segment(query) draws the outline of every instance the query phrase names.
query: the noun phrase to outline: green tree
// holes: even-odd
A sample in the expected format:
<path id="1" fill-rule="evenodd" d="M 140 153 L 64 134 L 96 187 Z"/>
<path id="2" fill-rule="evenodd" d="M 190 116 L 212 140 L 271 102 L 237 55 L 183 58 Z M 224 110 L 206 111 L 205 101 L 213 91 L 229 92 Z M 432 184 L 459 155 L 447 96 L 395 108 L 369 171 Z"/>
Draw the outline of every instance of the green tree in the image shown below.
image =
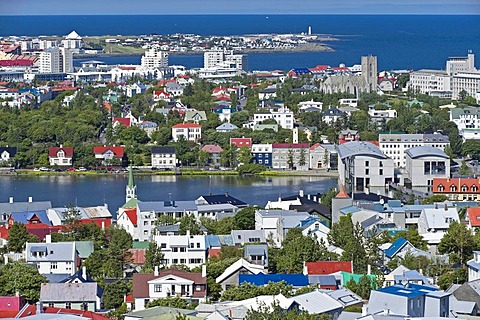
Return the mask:
<path id="1" fill-rule="evenodd" d="M 187 229 L 189 231 L 191 235 L 198 235 L 202 234 L 200 227 L 200 226 L 193 215 L 186 215 L 180 219 L 180 224 L 179 231 L 181 235 L 185 235 L 187 233 Z"/>
<path id="2" fill-rule="evenodd" d="M 14 296 L 18 292 L 20 296 L 24 296 L 28 303 L 35 303 L 39 300 L 41 284 L 47 282 L 47 280 L 44 276 L 40 275 L 36 267 L 18 262 L 0 266 L 0 296 Z"/>
<path id="3" fill-rule="evenodd" d="M 459 170 L 459 174 L 462 175 L 469 175 L 470 173 L 470 171 L 466 163 L 465 159 L 463 159 Z"/>
<path id="4" fill-rule="evenodd" d="M 443 271 L 439 277 L 437 283 L 441 290 L 446 290 L 453 284 L 462 284 L 468 281 L 468 272 L 467 268 L 463 267 L 464 268 L 451 269 L 443 270 Z"/>
<path id="5" fill-rule="evenodd" d="M 246 146 L 242 146 L 244 147 L 239 148 L 237 153 L 238 163 L 243 164 L 249 164 L 251 161 L 253 157 L 252 156 L 250 148 Z"/>
<path id="6" fill-rule="evenodd" d="M 117 280 L 117 281 L 110 283 L 106 285 L 104 290 L 103 297 L 104 307 L 107 309 L 114 309 L 118 308 L 123 304 L 125 295 L 129 293 L 132 289 L 132 285 L 130 282 L 123 280 Z"/>
<path id="7" fill-rule="evenodd" d="M 177 297 L 166 297 L 168 298 L 157 299 L 153 300 L 148 303 L 147 302 L 146 308 L 150 308 L 158 306 L 162 306 L 166 307 L 184 309 L 191 309 L 191 310 L 195 309 L 195 305 L 191 303 L 190 304 L 187 300 Z"/>
<path id="8" fill-rule="evenodd" d="M 235 229 L 240 230 L 254 230 L 255 228 L 255 211 L 259 209 L 259 207 L 255 207 L 251 206 L 242 209 L 236 213 L 233 219 L 234 227 Z"/>
<path id="9" fill-rule="evenodd" d="M 430 204 L 443 202 L 449 199 L 448 198 L 446 195 L 433 195 L 426 198 L 422 201 L 422 204 Z"/>
<path id="10" fill-rule="evenodd" d="M 163 266 L 163 255 L 160 248 L 159 248 L 155 242 L 150 242 L 145 254 L 145 263 L 142 269 L 142 272 L 146 273 L 153 272 L 156 266 L 160 267 L 159 268 Z"/>
<path id="11" fill-rule="evenodd" d="M 303 147 L 300 151 L 298 164 L 299 164 L 300 167 L 302 167 L 306 165 L 306 152 L 304 148 Z"/>
<path id="12" fill-rule="evenodd" d="M 462 155 L 466 157 L 470 157 L 474 159 L 480 159 L 480 141 L 476 140 L 468 140 L 463 144 L 462 151 Z"/>
<path id="13" fill-rule="evenodd" d="M 472 257 L 473 250 L 475 245 L 473 236 L 470 230 L 468 230 L 465 224 L 454 221 L 450 225 L 448 230 L 441 240 L 438 249 L 439 253 L 444 254 L 449 254 L 451 263 L 459 263 L 463 266 L 465 266 L 467 261 Z"/>
<path id="14" fill-rule="evenodd" d="M 287 162 L 288 168 L 292 170 L 294 167 L 294 157 L 293 150 L 291 149 L 288 150 L 287 158 Z"/>
<path id="15" fill-rule="evenodd" d="M 14 222 L 12 226 L 9 230 L 9 234 L 7 247 L 10 252 L 23 252 L 25 248 L 26 242 L 34 242 L 32 243 L 38 242 L 38 238 L 28 232 L 24 224 L 18 222 Z"/>

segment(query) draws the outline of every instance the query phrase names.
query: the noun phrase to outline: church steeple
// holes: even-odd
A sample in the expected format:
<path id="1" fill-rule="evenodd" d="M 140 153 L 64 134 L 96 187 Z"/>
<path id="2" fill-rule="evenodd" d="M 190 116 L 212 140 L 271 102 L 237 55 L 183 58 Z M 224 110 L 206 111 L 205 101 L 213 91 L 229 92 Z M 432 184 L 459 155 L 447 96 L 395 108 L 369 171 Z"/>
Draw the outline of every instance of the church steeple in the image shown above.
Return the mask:
<path id="1" fill-rule="evenodd" d="M 136 199 L 137 198 L 136 191 L 136 186 L 134 181 L 134 177 L 132 168 L 130 165 L 129 170 L 128 183 L 126 189 L 126 202 L 127 202 L 132 199 Z"/>

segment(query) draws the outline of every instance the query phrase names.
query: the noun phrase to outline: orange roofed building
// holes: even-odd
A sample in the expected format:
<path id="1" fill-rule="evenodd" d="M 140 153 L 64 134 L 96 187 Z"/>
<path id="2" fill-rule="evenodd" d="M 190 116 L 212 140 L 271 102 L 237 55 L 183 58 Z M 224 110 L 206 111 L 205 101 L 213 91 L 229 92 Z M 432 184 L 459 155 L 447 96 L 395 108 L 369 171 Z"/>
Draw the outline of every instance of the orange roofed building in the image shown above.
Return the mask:
<path id="1" fill-rule="evenodd" d="M 433 188 L 432 190 L 434 194 L 446 195 L 450 201 L 476 201 L 480 200 L 480 178 L 433 178 Z"/>

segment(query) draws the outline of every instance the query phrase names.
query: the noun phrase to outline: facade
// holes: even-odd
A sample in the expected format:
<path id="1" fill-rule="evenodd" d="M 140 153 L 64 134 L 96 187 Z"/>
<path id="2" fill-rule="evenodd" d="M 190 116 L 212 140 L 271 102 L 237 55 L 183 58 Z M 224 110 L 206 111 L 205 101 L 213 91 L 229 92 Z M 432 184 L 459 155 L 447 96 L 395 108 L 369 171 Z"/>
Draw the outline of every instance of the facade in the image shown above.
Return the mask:
<path id="1" fill-rule="evenodd" d="M 228 67 L 236 70 L 237 71 L 243 71 L 248 69 L 247 56 L 240 54 L 234 54 L 233 51 L 215 50 L 208 50 L 210 51 L 205 51 L 204 56 L 204 69 L 214 69 L 220 67 Z"/>
<path id="2" fill-rule="evenodd" d="M 406 169 L 407 175 L 412 187 L 425 187 L 427 192 L 431 191 L 433 187 L 433 178 L 450 178 L 450 160 L 449 156 L 439 149 L 431 146 L 420 146 L 418 147 L 414 147 L 406 150 Z"/>
<path id="3" fill-rule="evenodd" d="M 277 109 L 273 109 L 268 113 L 255 113 L 253 119 L 253 126 L 259 124 L 265 120 L 270 119 L 274 119 L 281 128 L 288 129 L 293 129 L 294 125 L 294 119 L 293 112 L 287 107 L 282 107 Z"/>
<path id="4" fill-rule="evenodd" d="M 17 153 L 17 148 L 15 147 L 11 147 L 5 146 L 7 147 L 0 147 L 0 163 L 7 163 L 11 162 Z"/>
<path id="5" fill-rule="evenodd" d="M 346 113 L 345 113 L 341 111 L 337 108 L 332 108 L 325 110 L 322 114 L 322 120 L 327 124 L 333 124 L 337 122 L 339 120 L 343 119 L 347 117 Z"/>
<path id="6" fill-rule="evenodd" d="M 448 230 L 450 225 L 453 221 L 460 222 L 456 207 L 451 208 L 445 203 L 440 205 L 436 204 L 434 208 L 423 208 L 418 221 L 418 232 L 428 244 L 430 253 L 436 254 L 437 246 Z"/>
<path id="7" fill-rule="evenodd" d="M 295 210 L 277 210 L 274 209 L 270 210 L 256 210 L 255 215 L 255 230 L 263 230 L 265 239 L 271 239 L 274 246 L 281 246 L 283 240 L 289 229 L 300 226 L 302 221 L 309 219 L 311 215 L 305 212 L 298 212 Z"/>
<path id="8" fill-rule="evenodd" d="M 272 162 L 272 145 L 270 144 L 252 144 L 251 150 L 253 158 L 254 163 L 263 165 L 267 167 L 272 167 L 273 163 Z"/>
<path id="9" fill-rule="evenodd" d="M 65 73 L 74 71 L 73 66 L 73 55 L 71 50 L 67 48 L 52 47 L 47 49 L 40 53 L 39 60 L 39 73 Z"/>
<path id="10" fill-rule="evenodd" d="M 468 269 L 468 281 L 470 282 L 475 280 L 480 279 L 480 251 L 474 251 L 473 254 L 474 254 L 474 258 L 473 259 L 468 261 L 467 263 Z"/>
<path id="11" fill-rule="evenodd" d="M 163 255 L 163 262 L 165 266 L 169 267 L 173 265 L 184 265 L 191 269 L 206 263 L 206 259 L 207 253 L 205 243 L 205 235 L 190 235 L 190 231 L 188 229 L 186 235 L 175 235 L 171 234 L 154 236 L 154 240 L 158 247 L 160 248 Z"/>
<path id="12" fill-rule="evenodd" d="M 201 139 L 201 125 L 193 123 L 185 123 L 181 124 L 173 125 L 172 130 L 172 136 L 174 141 L 176 142 L 179 140 L 180 136 L 182 136 L 188 141 L 199 142 L 197 141 Z"/>
<path id="13" fill-rule="evenodd" d="M 393 160 L 384 155 L 380 149 L 374 144 L 367 142 L 354 141 L 337 146 L 338 156 L 338 168 L 340 181 L 340 185 L 344 185 L 347 193 L 354 192 L 363 192 L 368 188 L 383 188 L 394 180 L 394 164 Z"/>
<path id="14" fill-rule="evenodd" d="M 309 143 L 273 143 L 272 146 L 272 167 L 275 169 L 287 169 L 304 170 L 308 170 L 309 166 Z"/>
<path id="15" fill-rule="evenodd" d="M 475 107 L 458 108 L 458 107 L 450 110 L 450 120 L 456 124 L 460 134 L 464 140 L 473 139 L 480 139 L 480 112 L 479 108 Z"/>
<path id="16" fill-rule="evenodd" d="M 396 167 L 406 167 L 406 150 L 416 147 L 425 146 L 437 148 L 442 151 L 450 144 L 447 136 L 440 134 L 416 134 L 394 133 L 379 133 L 379 148 L 385 155 L 393 159 Z"/>
<path id="17" fill-rule="evenodd" d="M 267 274 L 268 270 L 261 265 L 250 263 L 241 257 L 240 259 L 225 269 L 225 270 L 220 276 L 216 278 L 216 283 L 220 284 L 223 290 L 226 290 L 232 286 L 239 286 L 239 279 L 240 275 L 251 274 L 261 274 L 259 273 Z"/>
<path id="18" fill-rule="evenodd" d="M 433 95 L 439 92 L 443 92 L 450 91 L 451 85 L 450 87 L 451 78 L 445 71 L 439 70 L 433 70 L 423 69 L 410 73 L 409 87 L 413 90 L 420 93 L 425 94 Z"/>
<path id="19" fill-rule="evenodd" d="M 206 302 L 206 276 L 201 273 L 193 273 L 172 269 L 159 272 L 157 266 L 155 272 L 146 274 L 136 273 L 133 276 L 133 297 L 135 305 L 135 310 L 143 310 L 148 302 L 158 299 L 169 297 L 178 297 L 196 303 Z"/>
<path id="20" fill-rule="evenodd" d="M 172 170 L 175 169 L 177 162 L 175 150 L 175 147 L 165 147 L 161 146 L 159 147 L 152 147 L 151 152 L 151 161 L 152 167 L 164 169 L 168 169 Z"/>
<path id="21" fill-rule="evenodd" d="M 113 145 L 115 146 L 98 146 L 94 147 L 93 153 L 94 153 L 96 159 L 101 159 L 104 164 L 106 165 L 110 165 L 114 163 L 116 161 L 121 163 L 124 157 L 124 147 L 122 146 L 117 146 Z"/>
<path id="22" fill-rule="evenodd" d="M 67 35 L 62 41 L 62 45 L 64 48 L 71 49 L 77 49 L 77 50 L 83 47 L 83 42 L 82 38 L 77 32 L 73 31 Z"/>
<path id="23" fill-rule="evenodd" d="M 230 138 L 230 145 L 233 145 L 238 148 L 245 147 L 251 148 L 252 146 L 252 138 L 247 138 L 241 137 L 243 138 Z"/>
<path id="24" fill-rule="evenodd" d="M 342 130 L 339 134 L 339 144 L 341 144 L 353 141 L 358 141 L 360 140 L 360 136 L 357 130 Z"/>
<path id="25" fill-rule="evenodd" d="M 433 178 L 433 194 L 439 194 L 446 195 L 450 201 L 476 201 L 480 200 L 480 179 L 476 178 Z"/>
<path id="26" fill-rule="evenodd" d="M 72 166 L 73 164 L 74 147 L 65 147 L 61 146 L 59 147 L 50 147 L 49 150 L 49 158 L 50 166 L 56 166 L 54 165 L 63 166 Z"/>
<path id="27" fill-rule="evenodd" d="M 147 49 L 141 59 L 141 64 L 143 67 L 152 68 L 166 68 L 168 67 L 168 63 L 169 53 L 166 51 L 164 51 L 157 47 Z"/>
<path id="28" fill-rule="evenodd" d="M 80 261 L 74 242 L 64 242 L 50 243 L 47 237 L 47 243 L 26 243 L 25 256 L 26 263 L 37 265 L 37 269 L 40 274 L 64 274 L 71 275 L 75 274 L 77 270 L 77 266 Z"/>

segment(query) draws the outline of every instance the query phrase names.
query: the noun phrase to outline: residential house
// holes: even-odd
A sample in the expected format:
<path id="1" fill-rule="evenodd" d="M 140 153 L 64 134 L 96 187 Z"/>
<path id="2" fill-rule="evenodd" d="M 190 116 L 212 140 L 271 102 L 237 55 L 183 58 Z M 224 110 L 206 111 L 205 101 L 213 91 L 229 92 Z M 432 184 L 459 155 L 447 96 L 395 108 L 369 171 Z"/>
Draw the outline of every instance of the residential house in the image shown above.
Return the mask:
<path id="1" fill-rule="evenodd" d="M 276 98 L 276 90 L 277 92 L 276 86 L 270 86 L 270 87 L 260 90 L 258 94 L 258 98 L 260 101 L 269 99 Z"/>
<path id="2" fill-rule="evenodd" d="M 153 236 L 155 242 L 160 249 L 163 255 L 163 264 L 168 267 L 174 265 L 184 265 L 190 268 L 194 268 L 206 263 L 206 256 L 205 235 L 190 235 L 190 231 L 188 229 L 185 235 L 157 235 Z"/>
<path id="3" fill-rule="evenodd" d="M 404 182 L 404 185 L 414 188 L 420 188 L 427 193 L 431 191 L 433 187 L 433 178 L 450 178 L 450 158 L 445 152 L 439 149 L 431 146 L 420 146 L 418 147 L 414 147 L 406 150 L 406 168 L 407 178 Z"/>
<path id="4" fill-rule="evenodd" d="M 315 314 L 319 315 L 321 314 L 330 315 L 333 319 L 337 319 L 340 314 L 343 310 L 343 305 L 335 299 L 326 293 L 319 290 L 314 290 L 314 291 L 289 298 L 292 302 L 298 303 L 298 309 L 304 312 L 308 312 L 308 314 Z"/>
<path id="5" fill-rule="evenodd" d="M 258 274 L 260 273 L 267 274 L 268 270 L 263 267 L 263 266 L 251 263 L 242 258 L 240 259 L 225 269 L 225 270 L 220 276 L 216 278 L 216 283 L 221 284 L 222 290 L 226 290 L 232 286 L 238 286 L 239 282 L 240 275 L 249 274 Z"/>
<path id="6" fill-rule="evenodd" d="M 384 259 L 386 262 L 395 258 L 395 257 L 404 258 L 407 254 L 415 257 L 424 256 L 428 258 L 432 258 L 433 256 L 431 253 L 415 248 L 409 241 L 401 237 L 400 237 L 387 248 L 383 251 Z"/>
<path id="7" fill-rule="evenodd" d="M 11 147 L 5 146 L 7 147 L 0 147 L 0 163 L 11 163 L 16 155 L 17 153 L 17 148 L 15 147 Z"/>
<path id="8" fill-rule="evenodd" d="M 151 121 L 143 121 L 139 123 L 138 122 L 137 127 L 138 127 L 146 132 L 149 138 L 158 128 L 158 124 Z"/>
<path id="9" fill-rule="evenodd" d="M 358 141 L 360 140 L 360 136 L 357 130 L 341 130 L 339 136 L 339 144 L 342 144 L 353 141 Z"/>
<path id="10" fill-rule="evenodd" d="M 254 130 L 252 131 L 261 131 L 268 130 L 272 132 L 278 132 L 278 129 L 279 125 L 277 124 L 265 124 L 259 123 L 254 125 L 252 129 Z M 249 126 L 244 124 L 243 127 L 247 127 L 252 128 Z"/>
<path id="11" fill-rule="evenodd" d="M 480 251 L 474 251 L 474 257 L 473 259 L 468 261 L 467 263 L 468 269 L 468 280 L 469 282 L 480 279 Z"/>
<path id="12" fill-rule="evenodd" d="M 185 140 L 189 141 L 198 142 L 201 138 L 202 135 L 201 130 L 201 125 L 193 123 L 182 123 L 184 124 L 179 124 L 172 126 L 172 137 L 175 142 L 177 142 L 180 138 L 182 135 Z"/>
<path id="13" fill-rule="evenodd" d="M 255 125 L 259 124 L 268 119 L 272 119 L 276 121 L 279 126 L 285 129 L 293 129 L 295 124 L 293 113 L 288 107 L 282 107 L 277 109 L 272 109 L 267 113 L 255 113 L 253 117 L 253 121 L 251 124 L 247 124 L 247 127 L 253 128 Z"/>
<path id="14" fill-rule="evenodd" d="M 272 241 L 273 245 L 280 246 L 285 236 L 289 229 L 294 228 L 301 225 L 301 221 L 305 220 L 312 216 L 307 213 L 303 213 L 292 210 L 256 210 L 255 215 L 255 230 L 262 230 L 264 233 L 264 238 Z"/>
<path id="15" fill-rule="evenodd" d="M 33 197 L 29 197 L 27 202 L 15 202 L 13 197 L 10 197 L 8 203 L 0 203 L 0 225 L 4 225 L 7 224 L 9 219 L 12 212 L 25 212 L 23 211 L 32 212 L 46 210 L 52 208 L 51 201 L 33 201 Z"/>
<path id="16" fill-rule="evenodd" d="M 357 141 L 353 141 L 338 146 L 338 166 L 340 185 L 345 185 L 347 193 L 354 192 L 361 192 L 375 187 L 379 190 L 385 188 L 385 186 L 394 181 L 394 165 L 393 160 L 389 158 L 375 145 L 369 142 Z"/>
<path id="17" fill-rule="evenodd" d="M 447 231 L 450 225 L 454 221 L 459 222 L 459 218 L 457 210 L 455 207 L 448 207 L 447 202 L 442 205 L 435 204 L 435 208 L 425 208 L 423 209 L 418 221 L 418 232 L 428 244 L 430 253 L 436 254 L 436 248 Z"/>
<path id="18" fill-rule="evenodd" d="M 263 268 L 268 268 L 268 246 L 265 244 L 248 244 L 244 246 L 244 259 L 250 262 L 251 263 L 259 265 L 265 267 Z"/>
<path id="19" fill-rule="evenodd" d="M 107 146 L 103 145 L 105 146 L 96 146 L 94 147 L 93 152 L 95 156 L 95 158 L 101 160 L 102 164 L 107 165 L 119 164 L 121 165 L 124 159 L 125 154 L 124 153 L 124 146 Z"/>
<path id="20" fill-rule="evenodd" d="M 238 148 L 245 147 L 251 148 L 252 146 L 252 138 L 247 138 L 244 137 L 240 138 L 230 138 L 230 145 L 232 145 Z"/>
<path id="21" fill-rule="evenodd" d="M 96 311 L 102 309 L 103 293 L 103 289 L 100 288 L 97 283 L 79 283 L 42 283 L 40 290 L 40 302 L 44 305 L 51 307 L 71 309 L 75 309 L 85 311 Z"/>
<path id="22" fill-rule="evenodd" d="M 47 243 L 26 243 L 25 256 L 26 262 L 37 266 L 37 269 L 40 274 L 68 274 L 72 275 L 76 273 L 80 259 L 74 242 L 60 242 L 52 243 L 47 240 Z"/>
<path id="23" fill-rule="evenodd" d="M 322 113 L 322 121 L 330 125 L 335 123 L 339 120 L 344 119 L 346 119 L 347 115 L 343 112 L 338 109 L 339 108 L 333 107 L 335 108 L 330 108 L 326 110 Z"/>
<path id="24" fill-rule="evenodd" d="M 122 126 L 126 128 L 128 128 L 132 126 L 133 125 L 132 120 L 130 117 L 114 117 L 112 120 L 112 127 L 115 128 Z"/>
<path id="25" fill-rule="evenodd" d="M 135 273 L 133 276 L 133 296 L 135 303 L 135 310 L 143 310 L 149 302 L 158 299 L 170 297 L 176 297 L 197 303 L 205 302 L 206 298 L 206 275 L 202 273 L 192 273 L 175 269 L 160 271 L 156 268 L 154 273 L 143 274 L 141 273 Z"/>
<path id="26" fill-rule="evenodd" d="M 22 310 L 26 303 L 25 297 L 18 295 L 14 295 L 16 296 L 0 296 L 0 314 L 2 317 L 9 318 L 7 317 L 14 318 L 18 314 L 20 310 Z"/>
<path id="27" fill-rule="evenodd" d="M 201 121 L 207 121 L 207 117 L 205 111 L 188 110 L 185 112 L 184 123 L 191 122 L 198 124 Z"/>
<path id="28" fill-rule="evenodd" d="M 371 120 L 372 121 L 376 124 L 377 128 L 382 128 L 380 127 L 389 121 L 397 117 L 397 111 L 391 107 L 385 110 L 376 109 L 369 106 L 369 109 L 368 114 Z"/>
<path id="29" fill-rule="evenodd" d="M 445 318 L 450 316 L 450 293 L 439 291 L 432 287 L 413 284 L 406 285 L 394 285 L 372 291 L 370 297 L 369 301 L 364 310 L 365 314 L 375 314 L 386 310 L 390 313 L 407 317 L 440 317 Z"/>
<path id="30" fill-rule="evenodd" d="M 253 158 L 253 163 L 259 164 L 263 165 L 267 167 L 271 167 L 273 165 L 272 160 L 272 152 L 273 152 L 271 144 L 252 144 L 251 149 L 252 154 Z"/>
<path id="31" fill-rule="evenodd" d="M 480 200 L 480 178 L 433 178 L 433 193 L 436 194 L 446 195 L 450 201 L 476 201 Z"/>
<path id="32" fill-rule="evenodd" d="M 204 145 L 201 150 L 202 151 L 208 153 L 211 157 L 211 161 L 207 161 L 215 165 L 217 165 L 218 164 L 220 159 L 220 155 L 224 150 L 218 145 Z"/>
<path id="33" fill-rule="evenodd" d="M 308 277 L 308 281 L 311 286 L 315 286 L 319 289 L 331 291 L 329 290 L 337 290 L 339 286 L 336 279 L 335 275 L 309 275 Z"/>
<path id="34" fill-rule="evenodd" d="M 109 210 L 107 204 L 101 206 L 83 207 L 79 207 L 69 208 L 65 207 L 57 208 L 53 208 L 46 210 L 48 218 L 53 226 L 60 226 L 64 225 L 66 221 L 65 217 L 68 212 L 73 209 L 79 214 L 79 222 L 83 224 L 94 223 L 103 229 L 108 228 L 112 223 L 112 215 Z"/>
<path id="35" fill-rule="evenodd" d="M 266 239 L 262 230 L 232 230 L 231 232 L 232 244 L 238 247 L 243 247 L 248 244 L 251 243 L 266 243 Z"/>
<path id="36" fill-rule="evenodd" d="M 479 136 L 480 128 L 480 112 L 479 108 L 475 107 L 469 107 L 461 108 L 457 107 L 450 110 L 450 121 L 454 122 L 457 126 L 459 133 L 464 139 L 480 139 L 480 134 Z"/>
<path id="37" fill-rule="evenodd" d="M 225 194 L 220 194 L 214 195 L 210 194 L 206 195 L 202 195 L 194 201 L 197 205 L 201 205 L 210 204 L 210 205 L 217 204 L 230 204 L 235 206 L 239 208 L 244 208 L 248 206 L 248 204 L 232 196 L 228 193 L 223 193 Z"/>
<path id="38" fill-rule="evenodd" d="M 468 207 L 466 213 L 467 225 L 469 229 L 472 229 L 477 230 L 480 226 L 480 208 L 476 208 Z"/>
<path id="39" fill-rule="evenodd" d="M 402 275 L 407 271 L 409 271 L 411 270 L 402 265 L 399 265 L 399 266 L 389 273 L 384 276 L 384 281 L 382 287 L 385 287 L 390 286 L 395 284 L 395 276 Z"/>
<path id="40" fill-rule="evenodd" d="M 407 270 L 400 274 L 394 275 L 394 280 L 395 284 L 399 284 L 404 286 L 411 283 L 427 286 L 431 286 L 433 282 L 433 280 L 426 277 L 416 270 Z"/>
<path id="41" fill-rule="evenodd" d="M 175 170 L 177 162 L 176 156 L 176 152 L 175 147 L 155 146 L 151 148 L 151 161 L 152 167 L 163 169 Z"/>
<path id="42" fill-rule="evenodd" d="M 379 148 L 384 154 L 394 160 L 395 166 L 403 168 L 406 166 L 406 151 L 411 148 L 425 146 L 436 148 L 442 151 L 450 144 L 448 136 L 437 133 L 431 134 L 417 134 L 395 133 L 379 133 Z"/>
<path id="43" fill-rule="evenodd" d="M 136 83 L 131 85 L 127 85 L 125 88 L 125 92 L 126 96 L 130 98 L 134 96 L 134 95 L 146 93 L 145 92 L 147 88 L 147 87 L 141 83 Z"/>
<path id="44" fill-rule="evenodd" d="M 230 132 L 239 128 L 237 126 L 233 124 L 228 122 L 225 122 L 223 123 L 217 127 L 216 126 L 216 131 L 219 132 Z"/>
<path id="45" fill-rule="evenodd" d="M 358 99 L 354 99 L 349 98 L 345 99 L 339 99 L 339 104 L 342 105 L 346 105 L 352 107 L 357 107 L 358 105 Z"/>
<path id="46" fill-rule="evenodd" d="M 165 86 L 165 91 L 176 97 L 183 95 L 183 94 L 185 87 L 182 85 L 175 82 L 167 82 Z"/>
<path id="47" fill-rule="evenodd" d="M 74 148 L 72 147 L 65 147 L 62 146 L 58 147 L 50 147 L 49 150 L 49 160 L 50 166 L 72 166 L 73 164 Z"/>
<path id="48" fill-rule="evenodd" d="M 362 306 L 363 304 L 363 299 L 359 296 L 348 289 L 344 287 L 336 290 L 331 290 L 323 291 L 328 295 L 336 300 L 343 305 L 344 309 L 345 307 L 354 306 Z"/>
<path id="49" fill-rule="evenodd" d="M 174 95 L 170 93 L 165 90 L 162 90 L 158 91 L 153 91 L 153 100 L 156 101 L 163 101 L 170 102 L 173 96 Z"/>
<path id="50" fill-rule="evenodd" d="M 309 166 L 309 149 L 310 147 L 308 143 L 273 143 L 272 146 L 272 167 L 275 169 L 285 169 L 304 170 L 308 170 Z"/>
<path id="51" fill-rule="evenodd" d="M 198 320 L 202 319 L 196 316 L 197 312 L 194 310 L 174 308 L 168 307 L 158 306 L 140 310 L 135 310 L 134 302 L 132 296 L 131 301 L 132 308 L 128 309 L 133 311 L 126 314 L 124 320 L 151 320 L 160 318 L 161 319 L 174 319 L 177 317 L 181 317 L 185 316 L 187 320 Z"/>
<path id="52" fill-rule="evenodd" d="M 474 307 L 466 312 L 462 312 L 463 314 L 478 315 L 478 310 L 480 310 L 480 280 L 472 280 L 474 281 L 469 281 L 462 284 L 453 284 L 445 291 L 452 293 L 452 297 L 456 300 L 462 303 L 473 303 Z"/>
<path id="53" fill-rule="evenodd" d="M 333 145 L 324 145 L 317 143 L 310 147 L 309 154 L 309 168 L 313 170 L 316 169 L 336 169 L 337 165 L 337 151 Z"/>
<path id="54" fill-rule="evenodd" d="M 317 102 L 312 100 L 310 101 L 303 101 L 298 104 L 298 108 L 299 112 L 322 112 L 323 108 L 323 102 Z"/>
<path id="55" fill-rule="evenodd" d="M 215 110 L 215 114 L 217 114 L 221 122 L 228 122 L 229 124 L 231 117 L 231 115 L 237 111 L 233 108 L 228 106 L 223 106 Z"/>

